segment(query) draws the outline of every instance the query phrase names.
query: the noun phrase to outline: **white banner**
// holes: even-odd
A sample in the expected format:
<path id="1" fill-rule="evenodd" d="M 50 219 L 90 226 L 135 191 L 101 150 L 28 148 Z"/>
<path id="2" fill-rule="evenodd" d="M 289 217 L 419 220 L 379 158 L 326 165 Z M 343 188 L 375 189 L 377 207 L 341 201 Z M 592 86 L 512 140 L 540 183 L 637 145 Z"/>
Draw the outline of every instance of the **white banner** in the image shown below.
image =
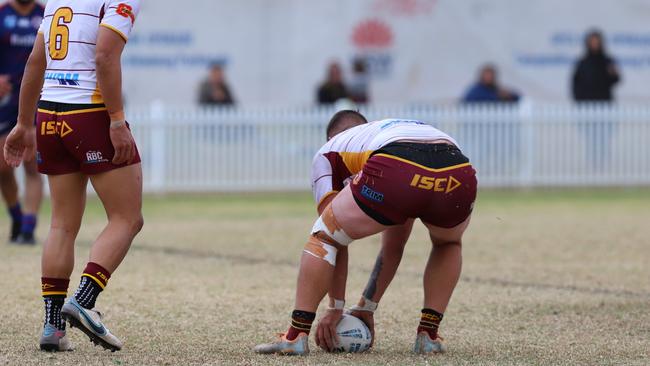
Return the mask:
<path id="1" fill-rule="evenodd" d="M 124 57 L 125 92 L 128 103 L 137 104 L 160 100 L 175 105 L 196 102 L 198 83 L 206 76 L 208 64 L 213 60 L 227 64 L 227 77 L 235 97 L 242 104 L 314 104 L 316 86 L 324 77 L 327 64 L 336 59 L 342 63 L 349 77 L 351 60 L 357 55 L 367 55 L 372 68 L 371 99 L 377 103 L 442 102 L 458 100 L 476 77 L 478 67 L 485 62 L 494 62 L 500 69 L 502 83 L 535 100 L 544 101 L 569 100 L 569 82 L 574 62 L 582 52 L 584 32 L 595 25 L 605 31 L 610 51 L 621 65 L 623 79 L 615 93 L 619 101 L 647 101 L 650 82 L 650 30 L 648 26 L 649 0 L 326 0 L 194 0 L 187 2 L 167 0 L 144 0 L 140 16 Z"/>

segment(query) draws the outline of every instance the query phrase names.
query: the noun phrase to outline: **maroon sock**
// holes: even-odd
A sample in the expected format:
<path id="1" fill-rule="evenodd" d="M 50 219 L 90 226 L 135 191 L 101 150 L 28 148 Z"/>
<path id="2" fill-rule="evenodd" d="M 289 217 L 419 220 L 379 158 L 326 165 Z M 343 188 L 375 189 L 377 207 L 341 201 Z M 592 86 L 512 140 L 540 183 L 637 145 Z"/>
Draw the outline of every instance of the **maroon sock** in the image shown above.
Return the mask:
<path id="1" fill-rule="evenodd" d="M 293 310 L 291 318 L 291 324 L 285 336 L 287 340 L 293 341 L 297 338 L 300 333 L 304 333 L 309 334 L 311 329 L 312 324 L 315 319 L 316 314 L 315 313 L 297 310 Z"/>
<path id="2" fill-rule="evenodd" d="M 421 319 L 417 331 L 418 334 L 422 332 L 427 332 L 432 339 L 436 339 L 439 326 L 441 321 L 444 315 L 432 309 L 424 308 L 421 312 Z"/>
<path id="3" fill-rule="evenodd" d="M 77 289 L 74 296 L 76 301 L 83 307 L 89 309 L 94 308 L 96 299 L 106 286 L 111 275 L 109 271 L 97 263 L 89 262 L 86 267 L 82 275 L 79 287 Z"/>

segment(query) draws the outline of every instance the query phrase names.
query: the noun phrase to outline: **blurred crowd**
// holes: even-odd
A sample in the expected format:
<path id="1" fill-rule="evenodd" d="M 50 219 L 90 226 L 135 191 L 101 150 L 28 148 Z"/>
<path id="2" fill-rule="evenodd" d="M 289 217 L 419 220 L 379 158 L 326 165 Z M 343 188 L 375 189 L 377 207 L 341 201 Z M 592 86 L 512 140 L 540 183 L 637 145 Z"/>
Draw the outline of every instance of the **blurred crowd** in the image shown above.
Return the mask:
<path id="1" fill-rule="evenodd" d="M 614 99 L 613 89 L 621 78 L 615 59 L 608 54 L 602 32 L 594 29 L 588 32 L 585 38 L 584 53 L 574 66 L 571 82 L 572 99 L 577 102 L 590 101 L 606 102 Z M 362 58 L 356 58 L 351 62 L 349 78 L 346 79 L 343 65 L 337 61 L 330 62 L 326 70 L 324 80 L 316 87 L 315 102 L 320 105 L 331 105 L 343 100 L 358 104 L 371 103 L 370 88 L 371 78 L 366 61 Z M 479 68 L 476 80 L 459 99 L 464 103 L 518 102 L 522 97 L 521 91 L 501 85 L 498 67 L 491 63 L 487 63 Z M 225 77 L 223 64 L 216 63 L 210 65 L 208 75 L 199 87 L 198 104 L 210 106 L 231 106 L 236 103 Z"/>

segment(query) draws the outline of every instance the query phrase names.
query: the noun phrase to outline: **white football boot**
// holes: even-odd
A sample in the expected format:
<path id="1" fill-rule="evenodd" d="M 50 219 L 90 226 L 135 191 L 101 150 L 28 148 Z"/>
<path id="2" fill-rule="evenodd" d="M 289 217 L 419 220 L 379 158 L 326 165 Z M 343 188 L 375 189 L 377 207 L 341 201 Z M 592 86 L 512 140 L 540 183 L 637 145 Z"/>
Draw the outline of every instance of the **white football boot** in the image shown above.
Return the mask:
<path id="1" fill-rule="evenodd" d="M 300 333 L 296 339 L 292 341 L 286 339 L 286 334 L 280 334 L 278 340 L 274 342 L 258 345 L 254 348 L 254 352 L 260 354 L 271 354 L 288 355 L 295 356 L 293 355 L 303 356 L 309 354 L 308 337 L 307 333 Z"/>
<path id="2" fill-rule="evenodd" d="M 66 302 L 62 308 L 61 313 L 62 318 L 69 322 L 71 327 L 77 327 L 86 334 L 95 345 L 99 345 L 113 352 L 120 350 L 123 345 L 121 341 L 111 333 L 104 325 L 101 320 L 101 314 L 97 311 L 83 308 L 73 297 Z"/>
<path id="3" fill-rule="evenodd" d="M 446 348 L 442 342 L 444 340 L 439 336 L 432 340 L 427 332 L 423 331 L 418 333 L 416 339 L 413 351 L 417 354 L 433 354 L 444 353 L 446 350 Z"/>
<path id="4" fill-rule="evenodd" d="M 73 349 L 72 345 L 67 336 L 65 330 L 61 331 L 51 324 L 44 324 L 43 332 L 40 339 L 40 349 L 44 351 L 51 352 L 55 352 L 72 351 Z"/>

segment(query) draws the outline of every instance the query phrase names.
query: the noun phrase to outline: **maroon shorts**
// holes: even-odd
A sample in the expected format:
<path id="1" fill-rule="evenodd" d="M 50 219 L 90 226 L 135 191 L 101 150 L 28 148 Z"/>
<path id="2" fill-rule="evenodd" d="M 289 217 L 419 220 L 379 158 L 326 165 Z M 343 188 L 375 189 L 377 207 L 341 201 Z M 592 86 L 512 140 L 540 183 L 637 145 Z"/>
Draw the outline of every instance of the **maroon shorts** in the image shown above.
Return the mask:
<path id="1" fill-rule="evenodd" d="M 378 222 L 385 225 L 403 224 L 408 218 L 419 218 L 424 222 L 438 227 L 449 228 L 455 227 L 466 220 L 472 212 L 477 192 L 477 184 L 476 173 L 466 157 L 455 146 L 444 144 L 399 143 L 390 144 L 374 153 L 365 164 L 362 170 L 354 179 L 351 188 L 356 202 L 363 211 Z"/>
<path id="2" fill-rule="evenodd" d="M 40 101 L 37 117 L 37 159 L 39 172 L 49 175 L 58 175 L 79 172 L 89 175 L 98 174 L 129 165 L 140 163 L 140 157 L 136 147 L 136 156 L 132 162 L 116 165 L 111 162 L 115 152 L 109 135 L 110 121 L 108 113 L 103 105 L 84 105 L 66 104 Z"/>

